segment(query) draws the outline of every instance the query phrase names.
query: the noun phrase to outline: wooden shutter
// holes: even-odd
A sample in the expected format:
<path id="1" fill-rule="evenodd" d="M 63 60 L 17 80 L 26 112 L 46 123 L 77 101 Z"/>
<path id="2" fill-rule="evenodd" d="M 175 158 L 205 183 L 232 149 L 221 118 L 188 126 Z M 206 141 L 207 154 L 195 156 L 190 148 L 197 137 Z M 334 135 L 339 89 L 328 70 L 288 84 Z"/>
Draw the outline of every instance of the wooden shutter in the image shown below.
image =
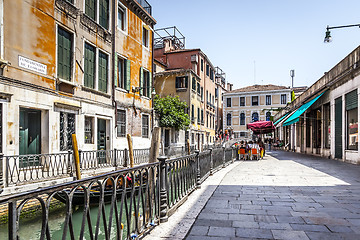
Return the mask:
<path id="1" fill-rule="evenodd" d="M 144 80 L 143 67 L 140 67 L 140 77 L 139 81 L 140 93 L 139 91 L 140 95 L 143 95 L 143 90 L 142 88 L 144 84 L 143 85 Z"/>
<path id="2" fill-rule="evenodd" d="M 345 99 L 346 109 L 347 111 L 358 107 L 358 97 L 357 90 L 353 90 L 353 91 L 345 95 Z"/>
<path id="3" fill-rule="evenodd" d="M 94 47 L 90 45 L 85 43 L 85 50 L 84 69 L 84 84 L 85 86 L 90 88 L 94 88 L 95 72 L 95 49 Z"/>
<path id="4" fill-rule="evenodd" d="M 180 87 L 180 81 L 179 77 L 176 77 L 175 82 L 175 87 L 178 88 Z"/>
<path id="5" fill-rule="evenodd" d="M 85 0 L 85 14 L 95 21 L 96 21 L 96 0 Z"/>
<path id="6" fill-rule="evenodd" d="M 99 0 L 99 24 L 106 29 L 108 29 L 109 25 L 109 1 L 107 0 Z"/>
<path id="7" fill-rule="evenodd" d="M 108 57 L 105 53 L 101 52 L 99 52 L 99 57 L 98 68 L 99 66 L 98 73 L 98 90 L 103 92 L 107 92 L 107 87 L 108 71 L 107 73 L 108 65 Z"/>
<path id="8" fill-rule="evenodd" d="M 151 98 L 152 88 L 152 74 L 150 71 L 149 73 L 148 76 L 149 74 L 148 89 L 148 97 Z"/>
<path id="9" fill-rule="evenodd" d="M 185 88 L 188 88 L 188 76 L 185 76 Z"/>
<path id="10" fill-rule="evenodd" d="M 58 61 L 58 65 L 57 76 L 60 78 L 67 80 L 71 80 L 71 74 L 72 54 L 72 34 L 66 31 L 59 27 L 58 30 L 58 55 L 57 59 Z"/>
<path id="11" fill-rule="evenodd" d="M 118 82 L 119 82 L 118 66 L 118 56 L 116 52 L 115 55 L 115 60 L 114 67 L 115 65 L 114 70 L 114 83 L 115 87 L 119 86 Z"/>
<path id="12" fill-rule="evenodd" d="M 123 62 L 125 62 L 125 82 L 126 84 L 125 89 L 128 91 L 130 91 L 131 87 L 131 61 L 128 59 L 127 59 Z"/>

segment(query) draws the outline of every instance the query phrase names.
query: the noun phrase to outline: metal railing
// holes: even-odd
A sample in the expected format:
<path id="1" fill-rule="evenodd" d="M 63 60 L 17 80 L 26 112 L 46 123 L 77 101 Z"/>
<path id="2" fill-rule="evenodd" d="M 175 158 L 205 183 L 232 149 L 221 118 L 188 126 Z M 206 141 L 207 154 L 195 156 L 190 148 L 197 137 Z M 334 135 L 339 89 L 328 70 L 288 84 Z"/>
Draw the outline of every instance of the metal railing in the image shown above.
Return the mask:
<path id="1" fill-rule="evenodd" d="M 134 163 L 135 165 L 139 164 L 148 163 L 149 161 L 150 149 L 134 149 Z"/>
<path id="2" fill-rule="evenodd" d="M 145 0 L 136 0 L 144 9 L 144 10 L 150 14 L 151 16 L 152 14 L 152 8 L 150 4 Z"/>
<path id="3" fill-rule="evenodd" d="M 38 228 L 32 227 L 40 239 L 84 239 L 134 239 L 148 231 L 156 225 L 168 220 L 169 214 L 176 209 L 178 204 L 182 203 L 186 196 L 201 186 L 201 182 L 215 170 L 215 158 L 221 158 L 223 164 L 235 160 L 231 158 L 225 159 L 233 155 L 228 153 L 234 151 L 221 148 L 216 148 L 201 153 L 197 150 L 195 154 L 168 160 L 165 156 L 159 157 L 158 162 L 120 170 L 89 178 L 13 195 L 0 200 L 0 206 L 8 208 L 8 239 L 17 239 L 23 226 L 27 222 L 21 220 L 23 213 L 29 209 L 28 204 L 37 202 L 37 211 L 39 224 Z M 59 209 L 53 210 L 55 199 L 63 204 L 61 209 L 65 214 L 59 214 Z M 51 221 L 55 221 L 57 228 L 53 230 Z"/>

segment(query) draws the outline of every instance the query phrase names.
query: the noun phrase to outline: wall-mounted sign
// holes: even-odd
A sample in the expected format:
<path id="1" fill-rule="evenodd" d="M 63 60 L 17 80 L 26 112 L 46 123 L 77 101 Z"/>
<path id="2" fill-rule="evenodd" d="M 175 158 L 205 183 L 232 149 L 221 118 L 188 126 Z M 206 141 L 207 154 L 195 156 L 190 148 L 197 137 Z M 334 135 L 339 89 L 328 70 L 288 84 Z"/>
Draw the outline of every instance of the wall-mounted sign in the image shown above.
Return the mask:
<path id="1" fill-rule="evenodd" d="M 47 73 L 47 66 L 38 62 L 32 60 L 21 56 L 19 56 L 19 67 L 21 67 L 30 70 L 46 75 Z"/>

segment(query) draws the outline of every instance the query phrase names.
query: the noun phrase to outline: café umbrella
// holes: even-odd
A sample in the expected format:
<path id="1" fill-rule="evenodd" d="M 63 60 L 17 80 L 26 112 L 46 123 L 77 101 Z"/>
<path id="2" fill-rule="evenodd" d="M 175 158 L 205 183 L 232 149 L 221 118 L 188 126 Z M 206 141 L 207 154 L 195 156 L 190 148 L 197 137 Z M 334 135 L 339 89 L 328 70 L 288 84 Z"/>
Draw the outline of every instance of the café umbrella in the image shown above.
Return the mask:
<path id="1" fill-rule="evenodd" d="M 247 124 L 247 129 L 251 129 L 252 130 L 254 134 L 265 134 L 270 133 L 275 131 L 275 128 L 272 121 L 259 121 L 255 122 Z"/>

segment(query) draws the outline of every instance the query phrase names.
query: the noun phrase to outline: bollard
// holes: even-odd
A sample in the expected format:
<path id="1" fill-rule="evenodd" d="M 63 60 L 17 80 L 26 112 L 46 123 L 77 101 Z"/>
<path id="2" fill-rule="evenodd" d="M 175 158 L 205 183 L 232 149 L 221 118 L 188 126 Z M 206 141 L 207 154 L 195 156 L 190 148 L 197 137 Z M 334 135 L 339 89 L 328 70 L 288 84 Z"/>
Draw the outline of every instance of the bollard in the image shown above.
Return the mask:
<path id="1" fill-rule="evenodd" d="M 201 188 L 200 173 L 200 162 L 199 155 L 200 151 L 199 150 L 195 150 L 196 157 L 197 169 L 197 175 L 196 188 L 199 189 Z"/>
<path id="2" fill-rule="evenodd" d="M 168 214 L 167 196 L 166 183 L 167 179 L 166 172 L 166 162 L 165 162 L 167 158 L 166 156 L 160 156 L 158 159 L 160 163 L 160 223 L 169 221 L 168 220 L 168 217 L 167 212 Z"/>
<path id="3" fill-rule="evenodd" d="M 225 146 L 221 147 L 223 148 L 223 168 L 225 168 Z"/>
<path id="4" fill-rule="evenodd" d="M 213 148 L 209 148 L 210 152 L 210 175 L 213 175 Z"/>

